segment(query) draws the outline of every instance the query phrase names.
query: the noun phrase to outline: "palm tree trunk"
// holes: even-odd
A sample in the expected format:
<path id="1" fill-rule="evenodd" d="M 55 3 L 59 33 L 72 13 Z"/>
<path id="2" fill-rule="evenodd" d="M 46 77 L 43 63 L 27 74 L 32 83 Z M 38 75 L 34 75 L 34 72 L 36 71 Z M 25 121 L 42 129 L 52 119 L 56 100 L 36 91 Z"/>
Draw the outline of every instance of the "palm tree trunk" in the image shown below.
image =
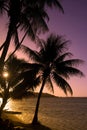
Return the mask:
<path id="1" fill-rule="evenodd" d="M 1 63 L 3 64 L 7 54 L 10 43 L 11 38 L 12 34 L 12 26 L 10 24 L 9 28 L 6 39 L 4 43 L 4 45 L 1 57 Z"/>
<path id="2" fill-rule="evenodd" d="M 32 123 L 34 125 L 38 124 L 38 114 L 39 108 L 40 100 L 42 93 L 45 83 L 46 78 L 45 80 L 44 78 L 42 85 L 42 86 L 39 93 L 36 106 L 34 117 Z"/>
<path id="3" fill-rule="evenodd" d="M 4 93 L 3 101 L 0 108 L 0 116 L 1 118 L 2 114 L 4 108 L 6 104 L 7 103 L 9 90 L 7 88 Z"/>
<path id="4" fill-rule="evenodd" d="M 4 66 L 4 62 L 9 48 L 11 38 L 12 34 L 12 30 L 10 29 L 12 29 L 10 24 L 9 28 L 6 39 L 4 43 L 3 49 L 0 60 L 0 74 L 2 75 L 3 68 Z M 3 101 L 0 108 L 0 116 L 1 118 L 2 114 L 3 109 L 5 106 L 7 102 L 8 98 L 8 90 L 6 89 L 4 89 L 4 94 Z"/>

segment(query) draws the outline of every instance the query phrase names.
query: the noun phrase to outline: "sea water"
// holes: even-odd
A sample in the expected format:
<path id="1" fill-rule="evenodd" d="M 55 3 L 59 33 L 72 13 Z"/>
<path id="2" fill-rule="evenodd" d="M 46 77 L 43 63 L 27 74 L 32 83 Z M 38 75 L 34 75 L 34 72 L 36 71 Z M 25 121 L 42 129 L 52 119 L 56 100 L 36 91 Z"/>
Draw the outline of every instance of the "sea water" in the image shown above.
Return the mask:
<path id="1" fill-rule="evenodd" d="M 52 129 L 53 130 L 87 130 L 87 98 L 66 98 L 42 97 L 40 102 L 39 113 L 38 117 L 40 122 L 44 125 Z M 22 122 L 27 123 L 31 123 L 34 115 L 35 107 L 37 99 L 38 98 L 28 98 L 30 99 L 25 99 L 17 101 L 12 101 L 7 104 L 6 109 L 8 109 L 10 111 L 15 111 L 22 112 L 22 114 L 18 115 L 16 115 Z"/>

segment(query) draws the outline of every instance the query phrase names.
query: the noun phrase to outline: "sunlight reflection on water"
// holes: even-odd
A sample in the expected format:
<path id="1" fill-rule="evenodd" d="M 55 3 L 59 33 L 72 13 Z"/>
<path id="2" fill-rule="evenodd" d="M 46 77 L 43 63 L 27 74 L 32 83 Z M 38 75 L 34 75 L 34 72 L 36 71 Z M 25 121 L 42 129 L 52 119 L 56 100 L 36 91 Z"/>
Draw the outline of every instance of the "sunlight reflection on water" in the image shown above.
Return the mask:
<path id="1" fill-rule="evenodd" d="M 27 101 L 27 99 L 25 100 L 20 100 L 14 101 L 16 100 L 10 100 L 6 105 L 4 109 L 9 111 L 18 112 L 22 112 L 22 114 L 15 114 L 15 116 L 23 122 L 26 123 L 28 123 L 32 121 L 35 108 L 35 105 L 34 105 L 36 101 L 36 100 L 30 102 L 29 98 Z"/>
<path id="2" fill-rule="evenodd" d="M 45 125 L 51 128 L 52 128 L 52 130 L 84 130 L 82 129 L 87 130 L 87 98 L 55 98 L 41 98 L 40 106 L 39 111 L 39 120 Z M 36 102 L 36 98 L 30 98 L 32 99 L 28 99 L 19 101 L 11 101 L 6 105 L 5 109 L 8 109 L 8 111 L 13 111 L 22 112 L 22 114 L 15 115 L 19 118 L 19 119 L 25 123 L 31 123 L 32 119 L 33 119 L 35 108 Z"/>

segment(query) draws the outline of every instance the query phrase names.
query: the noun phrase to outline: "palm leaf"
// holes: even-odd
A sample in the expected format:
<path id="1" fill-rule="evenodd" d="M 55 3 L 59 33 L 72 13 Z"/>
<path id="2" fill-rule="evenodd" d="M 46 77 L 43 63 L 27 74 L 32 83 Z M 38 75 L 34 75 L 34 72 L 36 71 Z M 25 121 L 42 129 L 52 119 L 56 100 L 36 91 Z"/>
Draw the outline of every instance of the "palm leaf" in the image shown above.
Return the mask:
<path id="1" fill-rule="evenodd" d="M 19 44 L 19 40 L 18 31 L 16 27 L 13 35 L 15 46 L 19 46 L 20 42 Z"/>
<path id="2" fill-rule="evenodd" d="M 85 62 L 83 60 L 79 59 L 72 59 L 64 61 L 63 61 L 59 63 L 60 67 L 61 65 L 66 66 L 76 66 L 80 64 L 83 64 Z"/>
<path id="3" fill-rule="evenodd" d="M 27 87 L 24 86 L 26 85 L 28 84 L 26 84 L 22 82 L 22 83 L 17 86 L 13 89 L 13 92 L 12 90 L 10 94 L 11 98 L 16 99 L 21 99 L 29 96 L 30 94 L 28 90 L 27 91 Z M 29 88 L 29 87 L 28 86 L 28 88 Z M 30 88 L 30 90 L 31 90 L 31 89 Z M 19 94 L 19 92 L 20 92 L 20 93 Z"/>
<path id="4" fill-rule="evenodd" d="M 73 93 L 72 90 L 69 84 L 60 76 L 53 72 L 53 79 L 54 81 L 58 86 L 59 87 L 63 90 L 66 95 L 68 90 L 72 96 Z"/>
<path id="5" fill-rule="evenodd" d="M 74 75 L 78 76 L 83 77 L 84 75 L 81 71 L 73 67 L 65 66 L 58 66 L 57 68 L 56 66 L 55 72 L 56 72 L 60 75 L 66 77 L 64 78 L 69 78 L 72 74 L 74 77 Z"/>
<path id="6" fill-rule="evenodd" d="M 54 93 L 54 88 L 51 80 L 49 76 L 46 81 L 46 86 L 48 89 L 49 90 L 53 93 Z"/>
<path id="7" fill-rule="evenodd" d="M 39 61 L 40 57 L 39 59 L 39 55 L 37 51 L 33 50 L 26 46 L 22 45 L 21 45 L 19 49 L 21 49 L 26 55 L 27 53 L 27 56 L 36 61 Z"/>
<path id="8" fill-rule="evenodd" d="M 38 33 L 40 30 L 41 32 L 48 31 L 48 27 L 45 21 L 45 17 L 46 18 L 48 19 L 48 15 L 47 14 L 42 8 L 38 8 L 38 6 L 32 7 L 28 6 L 28 8 L 25 8 L 25 9 L 21 15 L 21 19 L 20 24 L 22 25 L 21 28 L 23 30 L 26 32 L 27 30 L 28 35 L 33 37 L 30 37 L 34 39 L 35 39 L 35 35 L 36 35 L 38 29 Z"/>
<path id="9" fill-rule="evenodd" d="M 19 67 L 21 68 L 19 69 L 26 71 L 31 70 L 35 70 L 35 73 L 37 70 L 37 73 L 40 69 L 40 68 L 44 67 L 40 64 L 36 63 L 22 63 Z"/>
<path id="10" fill-rule="evenodd" d="M 8 0 L 0 0 L 0 14 L 3 14 L 6 10 L 8 13 Z"/>
<path id="11" fill-rule="evenodd" d="M 34 29 L 34 31 L 35 29 L 38 34 L 42 32 L 45 32 L 49 30 L 46 22 L 45 23 L 45 19 L 49 20 L 49 18 L 46 12 L 41 8 L 36 7 L 36 9 L 34 6 L 33 15 L 34 19 L 33 19 L 32 23 L 31 23 Z"/>
<path id="12" fill-rule="evenodd" d="M 73 67 L 66 67 L 64 68 L 67 74 L 70 75 L 78 75 L 76 76 L 84 77 L 84 76 L 83 72 Z"/>
<path id="13" fill-rule="evenodd" d="M 68 52 L 66 53 L 64 53 L 64 54 L 57 57 L 55 61 L 56 64 L 61 62 L 64 61 L 65 58 L 73 56 L 72 55 L 72 53 Z"/>
<path id="14" fill-rule="evenodd" d="M 21 17 L 19 22 L 21 26 L 20 28 L 21 30 L 19 31 L 23 31 L 22 30 L 26 33 L 27 31 L 27 34 L 32 40 L 35 39 L 35 33 L 30 22 L 27 17 L 26 14 L 21 13 L 21 16 L 19 17 Z"/>
<path id="15" fill-rule="evenodd" d="M 64 12 L 63 8 L 58 0 L 43 0 L 45 1 L 38 0 L 40 4 L 41 8 L 42 7 L 46 5 L 51 8 L 53 7 L 53 6 L 58 8 L 58 9 L 64 13 Z"/>

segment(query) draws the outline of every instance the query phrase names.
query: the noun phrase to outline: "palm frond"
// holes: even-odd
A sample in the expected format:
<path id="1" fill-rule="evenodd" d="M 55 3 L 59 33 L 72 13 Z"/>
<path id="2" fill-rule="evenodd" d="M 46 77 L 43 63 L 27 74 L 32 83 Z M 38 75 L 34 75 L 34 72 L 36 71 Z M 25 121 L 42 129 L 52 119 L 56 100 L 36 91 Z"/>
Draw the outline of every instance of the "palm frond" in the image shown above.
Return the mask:
<path id="1" fill-rule="evenodd" d="M 59 87 L 63 90 L 66 95 L 68 90 L 69 93 L 70 91 L 71 96 L 73 93 L 73 92 L 69 84 L 60 76 L 53 72 L 53 76 L 52 76 L 54 81 L 58 86 Z"/>
<path id="2" fill-rule="evenodd" d="M 32 24 L 32 25 L 34 29 L 34 31 L 35 29 L 38 34 L 42 32 L 45 32 L 49 30 L 46 22 L 45 19 L 49 20 L 49 18 L 46 12 L 41 8 L 35 7 L 37 8 L 34 8 L 33 12 L 33 16 L 34 18 L 31 24 Z"/>
<path id="3" fill-rule="evenodd" d="M 31 91 L 23 90 L 25 91 L 21 91 L 19 94 L 17 90 L 17 92 L 12 91 L 14 92 L 10 92 L 10 97 L 15 100 L 20 100 L 24 98 L 25 98 L 25 99 L 33 96 L 34 98 L 34 92 L 30 90 Z"/>
<path id="4" fill-rule="evenodd" d="M 39 59 L 39 55 L 37 51 L 33 50 L 28 47 L 24 45 L 21 45 L 19 49 L 21 49 L 27 56 L 36 61 L 39 61 L 40 57 Z"/>
<path id="5" fill-rule="evenodd" d="M 8 12 L 8 0 L 0 0 L 0 14 L 3 14 L 5 11 Z"/>
<path id="6" fill-rule="evenodd" d="M 37 70 L 37 73 L 40 69 L 40 68 L 44 67 L 40 64 L 36 63 L 22 63 L 19 67 L 22 71 L 23 69 L 23 72 L 31 70 L 35 70 L 35 73 Z"/>
<path id="7" fill-rule="evenodd" d="M 27 31 L 27 36 L 29 36 L 32 40 L 35 39 L 35 33 L 32 26 L 30 22 L 30 19 L 29 21 L 26 15 L 27 14 L 22 13 L 21 12 L 21 16 L 19 17 L 21 17 L 19 22 L 21 26 L 20 27 L 21 30 L 19 31 L 23 31 L 22 30 L 26 33 Z"/>
<path id="8" fill-rule="evenodd" d="M 65 40 L 63 36 L 58 35 L 50 34 L 46 41 L 46 45 L 45 45 L 47 49 L 47 45 L 49 48 L 49 45 L 52 49 L 53 47 L 53 52 L 55 49 L 56 53 L 57 56 L 57 53 L 60 57 L 60 53 L 61 54 L 67 50 L 68 48 L 69 40 Z"/>
<path id="9" fill-rule="evenodd" d="M 62 11 L 63 14 L 64 12 L 64 10 L 62 6 L 58 0 L 51 0 L 54 1 L 54 5 L 58 7 L 57 8 L 61 9 L 59 10 Z"/>
<path id="10" fill-rule="evenodd" d="M 39 32 L 40 31 L 41 32 L 48 31 L 48 27 L 45 21 L 46 19 L 49 20 L 48 14 L 44 11 L 44 9 L 37 6 L 33 7 L 34 8 L 30 7 L 26 8 L 25 13 L 28 14 L 28 16 L 27 14 L 28 20 L 29 20 L 34 32 L 35 32 L 35 34 Z"/>
<path id="11" fill-rule="evenodd" d="M 57 54 L 57 46 L 56 41 L 57 43 L 57 38 L 52 35 L 48 37 L 46 41 L 42 40 L 41 42 L 42 44 L 42 48 L 40 50 L 40 57 L 42 58 L 44 62 L 48 62 L 48 58 L 49 60 L 49 62 L 54 62 L 52 61 L 56 58 Z"/>
<path id="12" fill-rule="evenodd" d="M 69 76 L 70 75 L 76 76 L 74 75 L 78 76 L 83 77 L 85 76 L 81 70 L 80 72 L 80 70 L 73 67 L 66 67 L 64 68 L 66 72 Z"/>
<path id="13" fill-rule="evenodd" d="M 76 66 L 80 64 L 83 64 L 85 62 L 83 60 L 79 59 L 72 59 L 68 60 L 62 61 L 58 64 L 61 66 L 63 65 L 64 66 Z"/>
<path id="14" fill-rule="evenodd" d="M 32 92 L 36 87 L 36 86 L 40 84 L 40 77 L 38 77 L 40 76 L 36 77 L 35 71 L 30 71 L 28 73 L 28 71 L 23 73 L 20 75 L 24 78 L 23 79 L 20 83 L 19 81 L 19 84 L 15 84 L 15 86 L 13 88 L 13 93 L 15 95 L 13 96 L 18 95 L 19 90 L 22 95 L 24 92 L 28 92 L 27 91 L 32 89 Z M 19 95 L 20 95 L 20 94 L 19 93 Z"/>
<path id="15" fill-rule="evenodd" d="M 26 32 L 27 30 L 27 33 L 30 37 L 31 35 L 31 38 L 35 39 L 35 35 L 40 32 L 48 31 L 48 27 L 45 21 L 46 17 L 48 19 L 49 18 L 46 12 L 41 8 L 40 8 L 37 6 L 33 7 L 29 6 L 27 8 L 26 7 L 24 11 L 23 9 L 23 13 L 21 15 L 21 21 L 20 22 L 22 26 L 21 25 L 21 29 L 25 31 Z"/>
<path id="16" fill-rule="evenodd" d="M 49 76 L 46 81 L 46 86 L 48 89 L 49 91 L 50 89 L 50 92 L 54 93 L 54 88 L 51 80 Z"/>
<path id="17" fill-rule="evenodd" d="M 39 84 L 39 77 L 36 77 L 36 75 L 38 73 L 39 70 L 37 68 L 33 68 L 33 69 L 25 69 L 26 70 L 20 73 L 19 73 L 19 75 L 13 80 L 13 82 L 12 81 L 10 83 L 11 86 L 14 86 L 14 85 L 18 86 L 16 84 L 18 84 L 19 85 L 20 84 L 21 85 L 21 84 L 24 84 L 25 85 L 25 89 L 28 85 L 29 87 L 36 86 L 37 84 Z M 18 83 L 20 83 L 18 84 Z M 15 84 L 13 85 L 13 84 Z M 11 85 L 12 84 L 12 85 Z"/>
<path id="18" fill-rule="evenodd" d="M 20 44 L 19 41 L 18 31 L 16 27 L 13 35 L 15 46 L 18 46 Z"/>
<path id="19" fill-rule="evenodd" d="M 62 11 L 63 14 L 64 12 L 63 7 L 62 6 L 58 0 L 43 0 L 45 1 L 38 0 L 41 7 L 42 7 L 46 5 L 51 8 L 53 7 L 57 7 L 60 11 Z"/>
<path id="20" fill-rule="evenodd" d="M 62 42 L 59 46 L 58 44 L 57 51 L 57 55 L 59 52 L 59 56 L 68 49 L 67 46 L 67 45 L 69 41 L 63 41 Z M 58 43 L 61 42 L 61 41 L 58 41 Z"/>
<path id="21" fill-rule="evenodd" d="M 10 71 L 12 67 L 14 70 L 14 68 L 18 68 L 22 63 L 26 63 L 27 62 L 23 59 L 18 59 L 16 55 L 12 55 L 8 61 L 4 63 L 8 66 L 9 69 L 10 67 Z"/>
<path id="22" fill-rule="evenodd" d="M 14 86 L 17 86 L 24 81 L 23 77 L 18 75 L 15 75 L 15 77 L 12 76 L 10 79 L 12 80 L 9 80 L 8 85 L 11 87 L 9 88 L 13 88 L 12 89 L 16 87 Z"/>
<path id="23" fill-rule="evenodd" d="M 13 89 L 13 92 L 12 90 L 10 94 L 11 98 L 16 99 L 20 99 L 30 96 L 29 89 L 28 91 L 29 87 L 28 88 L 27 90 L 27 84 L 26 84 L 23 82 L 17 86 Z M 30 90 L 32 90 L 33 92 L 33 90 L 30 86 Z M 25 86 L 26 86 L 26 87 L 25 88 Z M 19 92 L 20 92 L 20 93 L 19 94 Z"/>
<path id="24" fill-rule="evenodd" d="M 69 79 L 71 75 L 72 76 L 76 75 L 77 76 L 84 77 L 83 71 L 82 73 L 79 69 L 73 67 L 73 64 L 71 67 L 70 63 L 68 67 L 67 64 L 65 67 L 65 64 L 62 64 L 60 63 L 54 66 L 55 73 L 56 72 L 60 75 L 64 77 Z"/>
<path id="25" fill-rule="evenodd" d="M 71 76 L 77 76 L 84 77 L 83 71 L 82 73 L 80 70 L 73 67 L 65 66 L 61 66 L 57 68 L 57 66 L 55 71 L 60 75 L 64 76 L 65 78 L 69 78 Z"/>
<path id="26" fill-rule="evenodd" d="M 72 55 L 72 53 L 68 52 L 67 53 L 63 53 L 65 54 L 59 56 L 55 59 L 55 63 L 59 63 L 63 61 L 64 61 L 65 58 L 73 56 Z"/>
<path id="27" fill-rule="evenodd" d="M 47 40 L 46 41 L 42 40 L 41 39 L 42 46 L 39 52 L 41 59 L 43 59 L 43 63 L 44 61 L 45 63 L 48 62 L 50 62 L 48 63 L 53 62 L 62 55 L 64 55 L 63 53 L 66 51 L 67 47 L 68 41 L 66 41 L 66 40 L 61 37 L 63 36 L 56 36 L 52 34 L 47 38 Z M 69 56 L 70 54 L 71 53 L 66 54 L 68 53 L 65 54 Z M 66 56 L 62 56 L 64 57 Z M 49 58 L 49 61 L 48 60 Z"/>

